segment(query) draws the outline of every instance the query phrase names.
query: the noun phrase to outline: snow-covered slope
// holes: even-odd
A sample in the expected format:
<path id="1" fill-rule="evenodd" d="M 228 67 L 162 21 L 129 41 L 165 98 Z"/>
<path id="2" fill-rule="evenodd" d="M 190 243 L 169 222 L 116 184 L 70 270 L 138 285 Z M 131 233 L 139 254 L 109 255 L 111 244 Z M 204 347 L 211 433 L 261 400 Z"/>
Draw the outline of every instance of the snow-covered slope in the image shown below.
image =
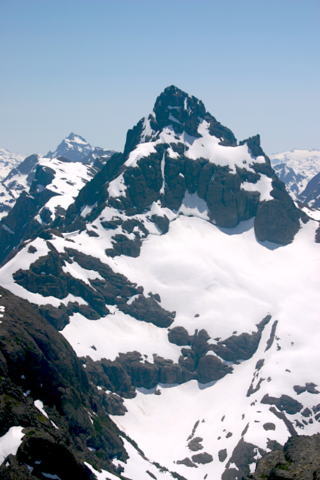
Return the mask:
<path id="1" fill-rule="evenodd" d="M 49 152 L 46 157 L 34 154 L 25 158 L 21 156 L 21 163 L 18 162 L 19 155 L 15 160 L 14 153 L 11 161 L 16 160 L 16 165 L 9 170 L 6 166 L 5 173 L 0 183 L 0 219 L 7 215 L 14 205 L 17 199 L 23 191 L 28 192 L 33 180 L 37 166 L 43 159 L 44 163 L 48 163 L 48 159 L 60 158 L 74 162 L 80 162 L 94 167 L 95 171 L 100 170 L 103 166 L 115 152 L 112 150 L 107 150 L 89 145 L 83 138 L 72 133 L 65 139 L 64 139 L 54 152 Z M 0 175 L 1 173 L 1 150 L 0 152 Z M 9 159 L 5 161 L 9 166 Z"/>
<path id="2" fill-rule="evenodd" d="M 270 155 L 271 162 L 280 179 L 286 184 L 289 191 L 293 198 L 296 199 L 304 190 L 309 182 L 316 174 L 320 172 L 320 150 L 301 150 L 295 149 L 292 151 L 288 151 Z"/>
<path id="3" fill-rule="evenodd" d="M 10 152 L 4 148 L 0 148 L 0 181 L 2 181 L 9 173 L 12 169 L 16 167 L 23 161 L 25 157 L 24 155 Z"/>
<path id="4" fill-rule="evenodd" d="M 45 228 L 48 224 L 53 225 L 63 219 L 67 209 L 83 186 L 99 171 L 90 165 L 79 162 L 72 162 L 65 159 L 49 158 L 33 155 L 25 160 L 32 159 L 34 165 L 28 174 L 19 172 L 10 179 L 24 181 L 22 192 L 15 201 L 14 206 L 7 215 L 2 218 L 0 225 L 0 242 L 1 250 L 0 257 L 2 261 L 13 247 L 18 246 L 26 236 L 32 236 L 38 227 Z"/>
<path id="5" fill-rule="evenodd" d="M 0 282 L 3 287 L 37 305 L 41 314 L 62 333 L 82 360 L 86 373 L 98 392 L 103 392 L 107 411 L 126 437 L 123 442 L 130 459 L 112 459 L 114 467 L 130 480 L 158 478 L 237 480 L 253 471 L 257 458 L 283 444 L 291 434 L 311 435 L 320 431 L 320 399 L 318 305 L 320 251 L 315 239 L 318 222 L 309 219 L 297 208 L 274 172 L 260 145 L 259 135 L 237 144 L 234 134 L 207 113 L 201 101 L 169 86 L 157 99 L 153 112 L 128 132 L 124 153 L 114 155 L 89 183 L 84 186 L 73 203 L 61 174 L 55 186 L 69 195 L 63 207 L 69 206 L 61 219 L 55 217 L 57 196 L 50 198 L 42 208 L 50 208 L 51 216 L 37 213 L 34 222 L 45 222 L 40 235 L 25 235 L 16 254 L 0 269 Z M 45 185 L 52 172 L 49 162 L 34 178 L 32 192 L 39 195 L 46 190 L 55 191 L 54 180 Z M 15 224 L 2 224 L 0 234 L 10 236 Z M 100 478 L 116 478 L 109 468 L 99 473 L 89 467 Z M 73 173 L 65 169 L 65 180 Z"/>

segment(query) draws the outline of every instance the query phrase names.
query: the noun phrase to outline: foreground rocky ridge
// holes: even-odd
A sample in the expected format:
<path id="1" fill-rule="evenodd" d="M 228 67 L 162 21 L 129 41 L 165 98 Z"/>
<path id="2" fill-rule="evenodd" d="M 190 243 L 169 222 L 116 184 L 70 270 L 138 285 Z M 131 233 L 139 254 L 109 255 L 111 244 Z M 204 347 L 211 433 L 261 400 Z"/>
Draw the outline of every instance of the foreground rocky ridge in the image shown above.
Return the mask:
<path id="1" fill-rule="evenodd" d="M 249 476 L 244 478 L 244 480 L 257 480 L 262 478 L 270 480 L 286 479 L 291 480 L 316 480 L 320 478 L 320 434 L 309 437 L 305 436 L 300 436 L 288 439 L 282 450 L 280 447 L 273 452 L 266 455 L 259 460 L 257 466 L 255 473 Z"/>
<path id="2" fill-rule="evenodd" d="M 111 461 L 115 456 L 126 459 L 127 455 L 119 435 L 119 430 L 105 413 L 103 395 L 91 387 L 81 363 L 68 343 L 42 316 L 28 303 L 0 287 L 1 303 L 3 314 L 0 327 L 1 409 L 0 436 L 6 434 L 9 429 L 15 426 L 22 426 L 24 435 L 16 456 L 18 464 L 12 459 L 1 466 L 1 478 L 42 478 L 41 472 L 57 475 L 62 479 L 73 477 L 84 479 L 95 478 L 89 468 L 84 465 L 84 460 L 90 463 L 96 468 L 103 466 L 114 471 Z M 42 403 L 45 413 L 35 406 L 35 401 Z M 32 476 L 24 465 L 31 467 Z"/>

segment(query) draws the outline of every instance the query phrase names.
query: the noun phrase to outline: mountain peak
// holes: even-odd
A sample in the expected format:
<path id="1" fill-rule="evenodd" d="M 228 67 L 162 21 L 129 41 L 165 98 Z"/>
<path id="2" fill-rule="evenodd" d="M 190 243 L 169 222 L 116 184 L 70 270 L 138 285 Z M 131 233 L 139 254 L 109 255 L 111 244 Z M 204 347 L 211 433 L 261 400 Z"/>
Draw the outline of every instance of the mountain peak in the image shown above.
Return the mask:
<path id="1" fill-rule="evenodd" d="M 88 143 L 84 138 L 79 135 L 75 134 L 72 131 L 70 134 L 65 140 L 69 140 L 73 141 L 77 143 L 81 143 L 88 144 Z"/>
<path id="2" fill-rule="evenodd" d="M 189 95 L 172 84 L 164 90 L 157 98 L 153 110 L 149 116 L 140 120 L 134 128 L 128 131 L 124 153 L 128 154 L 140 143 L 145 143 L 157 141 L 161 133 L 167 128 L 173 132 L 176 136 L 180 136 L 184 133 L 195 139 L 202 136 L 199 130 L 200 125 L 205 121 L 208 125 L 208 131 L 210 135 L 219 139 L 220 145 L 229 146 L 237 146 L 237 141 L 232 131 L 218 122 L 206 109 L 202 101 L 193 96 Z"/>
<path id="3" fill-rule="evenodd" d="M 81 161 L 83 158 L 88 156 L 95 148 L 88 143 L 84 138 L 77 134 L 71 132 L 68 137 L 67 137 L 62 141 L 54 152 L 49 151 L 46 157 L 53 158 L 64 157 L 74 162 Z"/>

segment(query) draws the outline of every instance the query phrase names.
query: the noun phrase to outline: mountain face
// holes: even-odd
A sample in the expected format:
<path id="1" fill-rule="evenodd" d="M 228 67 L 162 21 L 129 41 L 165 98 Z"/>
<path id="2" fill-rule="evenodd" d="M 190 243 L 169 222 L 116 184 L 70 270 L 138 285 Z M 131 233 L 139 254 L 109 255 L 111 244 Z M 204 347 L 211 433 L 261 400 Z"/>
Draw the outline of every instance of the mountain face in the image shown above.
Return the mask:
<path id="1" fill-rule="evenodd" d="M 87 196 L 96 205 L 89 219 L 99 214 L 106 205 L 122 211 L 131 216 L 142 212 L 153 203 L 177 212 L 188 203 L 198 204 L 207 219 L 220 227 L 233 228 L 240 222 L 254 217 L 255 233 L 260 241 L 268 240 L 284 244 L 290 243 L 299 229 L 300 212 L 296 209 L 285 188 L 272 170 L 270 162 L 261 149 L 258 135 L 242 142 L 238 146 L 232 132 L 218 122 L 206 111 L 202 102 L 181 92 L 173 87 L 169 87 L 157 100 L 152 114 L 138 123 L 128 134 L 124 153 L 114 157 L 107 167 L 88 189 L 82 192 L 67 214 L 67 223 L 72 224 L 76 217 L 79 226 L 79 211 L 87 205 Z M 99 182 L 104 183 L 109 182 L 108 188 L 100 191 L 93 192 Z"/>
<path id="2" fill-rule="evenodd" d="M 24 179 L 25 188 L 15 202 L 14 206 L 0 222 L 0 261 L 2 262 L 14 247 L 18 246 L 24 239 L 33 238 L 37 235 L 46 235 L 41 233 L 49 227 L 54 228 L 60 223 L 65 214 L 67 209 L 83 186 L 98 172 L 97 168 L 78 162 L 72 162 L 61 157 L 57 159 L 39 158 L 36 154 L 27 158 L 19 167 L 20 176 L 16 175 L 10 178 Z"/>
<path id="3" fill-rule="evenodd" d="M 29 156 L 24 159 L 20 156 L 10 154 L 14 160 L 16 165 L 9 170 L 7 167 L 3 170 L 7 173 L 0 182 L 0 219 L 7 215 L 14 205 L 17 199 L 23 191 L 28 193 L 34 178 L 38 165 L 42 163 L 48 163 L 48 159 L 54 159 L 59 158 L 63 161 L 81 162 L 94 168 L 96 174 L 115 152 L 112 150 L 107 150 L 89 145 L 83 138 L 72 133 L 67 138 L 63 140 L 54 153 L 51 152 L 45 157 L 35 154 Z M 7 152 L 2 149 L 0 152 L 0 167 L 2 168 L 1 162 L 2 158 L 1 151 Z M 13 164 L 13 159 L 11 163 L 6 158 L 6 165 Z M 4 159 L 9 156 L 9 152 L 3 156 Z M 20 164 L 18 160 L 21 160 Z"/>
<path id="4" fill-rule="evenodd" d="M 293 199 L 298 199 L 307 186 L 308 182 L 316 175 L 320 172 L 320 150 L 298 150 L 296 149 L 292 151 L 288 151 L 272 155 L 270 157 L 272 165 L 280 180 L 284 182 Z"/>
<path id="5" fill-rule="evenodd" d="M 16 435 L 11 457 L 0 466 L 11 478 L 27 464 L 29 479 L 53 474 L 64 480 L 72 476 L 58 460 L 58 447 L 86 474 L 100 478 L 142 480 L 165 478 L 188 480 L 209 479 L 238 480 L 253 473 L 259 457 L 282 448 L 290 436 L 318 434 L 320 427 L 320 391 L 318 343 L 319 244 L 314 240 L 319 223 L 310 219 L 295 205 L 261 147 L 259 135 L 240 142 L 206 110 L 202 102 L 171 85 L 157 98 L 153 111 L 128 132 L 124 152 L 116 154 L 81 189 L 74 200 L 63 189 L 74 176 L 70 162 L 56 185 L 49 162 L 37 170 L 28 196 L 21 197 L 1 226 L 2 250 L 6 249 L 0 274 L 3 290 L 2 325 L 13 330 L 3 339 L 6 362 L 24 369 L 47 351 L 49 344 L 57 344 L 47 361 L 61 362 L 61 388 L 56 387 L 56 370 L 40 389 L 33 367 L 29 376 L 20 369 L 15 377 L 13 367 L 4 377 L 13 384 L 14 400 L 28 391 L 29 408 L 23 420 L 12 406 L 3 411 L 5 426 L 1 435 Z M 44 336 L 48 324 L 47 344 L 28 358 L 27 353 L 42 331 Z M 38 311 L 34 326 L 21 311 L 26 300 Z M 45 411 L 48 424 L 36 422 L 34 406 Z M 10 303 L 22 305 L 19 311 L 6 318 Z M 26 338 L 20 327 L 31 334 L 21 346 L 8 338 Z M 59 159 L 54 171 L 64 168 Z M 35 432 L 34 444 L 28 429 Z"/>

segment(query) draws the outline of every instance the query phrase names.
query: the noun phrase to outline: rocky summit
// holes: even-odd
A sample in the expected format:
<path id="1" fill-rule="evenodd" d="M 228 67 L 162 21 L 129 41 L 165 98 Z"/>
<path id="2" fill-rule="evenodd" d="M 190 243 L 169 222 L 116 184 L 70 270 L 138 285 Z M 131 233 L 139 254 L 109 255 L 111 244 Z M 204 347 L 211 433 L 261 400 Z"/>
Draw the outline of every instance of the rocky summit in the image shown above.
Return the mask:
<path id="1" fill-rule="evenodd" d="M 128 131 L 124 151 L 107 157 L 104 150 L 88 153 L 86 163 L 77 164 L 50 154 L 38 164 L 28 190 L 23 193 L 0 225 L 1 258 L 0 281 L 0 419 L 0 478 L 117 479 L 240 480 L 244 478 L 294 478 L 300 462 L 314 462 L 304 471 L 317 476 L 318 463 L 308 454 L 318 442 L 320 428 L 319 327 L 318 300 L 320 280 L 317 266 L 319 262 L 319 224 L 295 204 L 261 147 L 259 134 L 238 143 L 232 131 L 218 122 L 199 100 L 171 85 L 157 98 L 152 112 Z M 301 437 L 304 455 L 297 454 L 296 442 Z M 81 143 L 81 137 L 69 140 Z"/>

